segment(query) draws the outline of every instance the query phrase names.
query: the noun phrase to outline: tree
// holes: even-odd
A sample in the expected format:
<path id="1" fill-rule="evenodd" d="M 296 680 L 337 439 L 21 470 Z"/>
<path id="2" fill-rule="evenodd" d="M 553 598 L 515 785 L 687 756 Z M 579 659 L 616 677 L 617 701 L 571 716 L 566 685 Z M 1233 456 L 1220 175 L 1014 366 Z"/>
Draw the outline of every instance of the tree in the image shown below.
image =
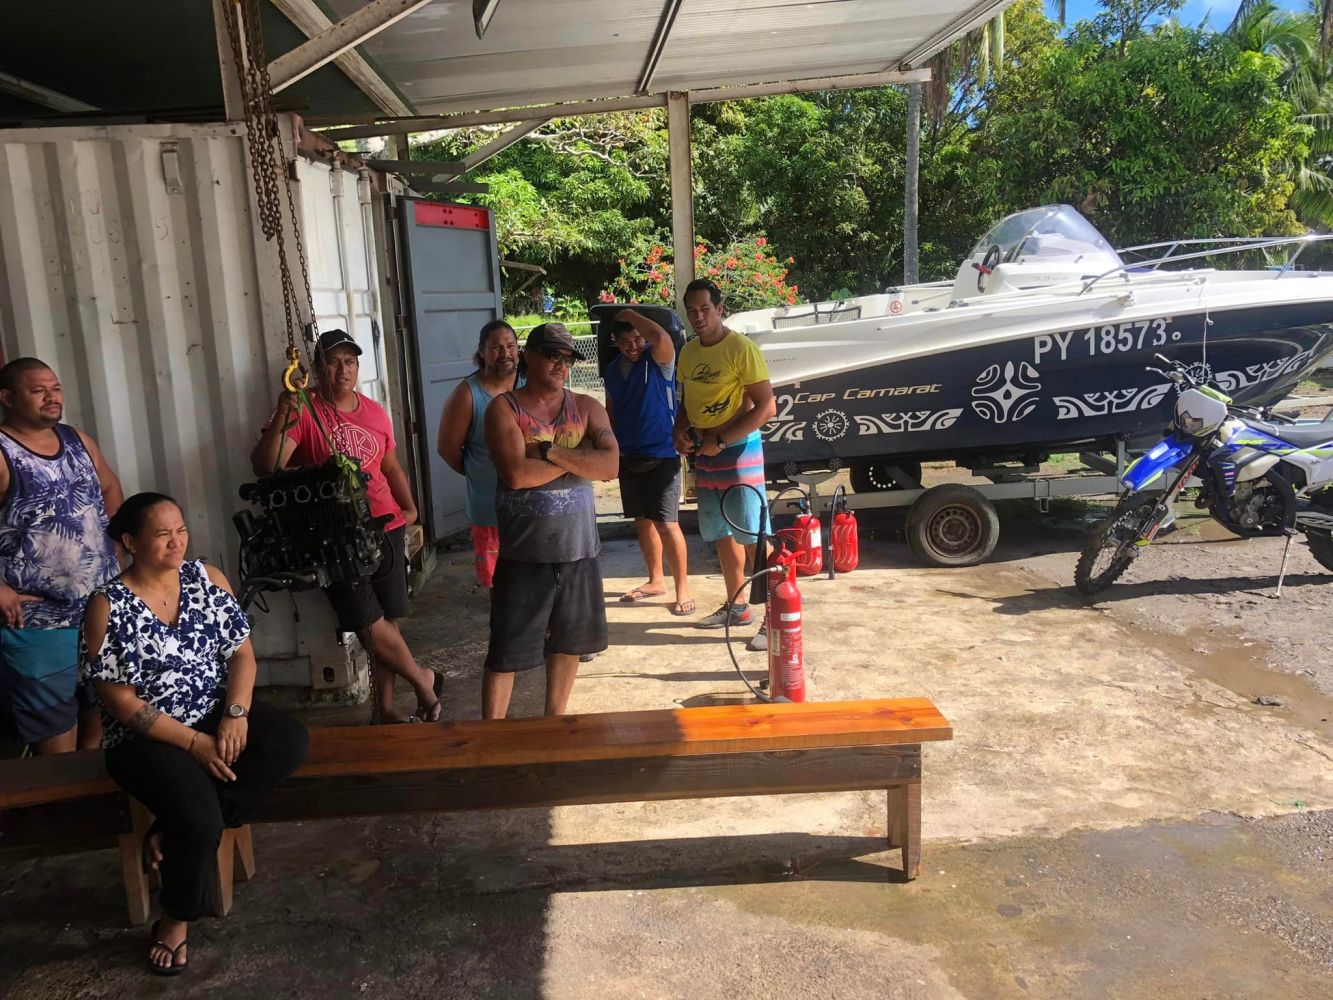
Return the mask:
<path id="1" fill-rule="evenodd" d="M 1122 245 L 1175 236 L 1282 234 L 1300 229 L 1287 203 L 1293 185 L 1282 169 L 1285 156 L 1303 156 L 1311 129 L 1299 123 L 1279 87 L 1281 65 L 1275 57 L 1240 51 L 1227 37 L 1163 22 L 1146 34 L 1116 17 L 1098 24 L 1076 26 L 1068 43 L 1044 52 L 1034 81 L 1045 100 L 1013 102 L 1000 90 L 977 151 L 984 166 L 999 178 L 998 188 L 1013 205 L 1065 200 L 1088 211 L 1112 240 Z"/>

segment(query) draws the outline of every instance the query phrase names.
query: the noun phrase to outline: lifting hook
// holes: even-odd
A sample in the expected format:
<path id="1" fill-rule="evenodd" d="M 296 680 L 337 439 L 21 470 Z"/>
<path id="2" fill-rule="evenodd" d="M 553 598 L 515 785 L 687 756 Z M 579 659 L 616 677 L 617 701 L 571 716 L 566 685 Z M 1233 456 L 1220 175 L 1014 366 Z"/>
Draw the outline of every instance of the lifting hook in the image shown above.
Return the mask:
<path id="1" fill-rule="evenodd" d="M 288 392 L 295 393 L 305 388 L 309 380 L 309 374 L 301 363 L 299 349 L 293 345 L 287 348 L 286 357 L 288 363 L 282 377 L 283 385 Z"/>

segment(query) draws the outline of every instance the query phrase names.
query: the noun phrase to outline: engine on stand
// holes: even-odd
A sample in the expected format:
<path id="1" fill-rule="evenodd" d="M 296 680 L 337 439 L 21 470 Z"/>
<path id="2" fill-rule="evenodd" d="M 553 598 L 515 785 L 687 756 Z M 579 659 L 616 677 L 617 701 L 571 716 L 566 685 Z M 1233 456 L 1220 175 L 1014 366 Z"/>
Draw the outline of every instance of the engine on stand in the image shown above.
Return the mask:
<path id="1" fill-rule="evenodd" d="M 241 537 L 239 602 L 246 609 L 262 591 L 303 590 L 370 576 L 378 566 L 388 515 L 372 518 L 366 491 L 367 476 L 354 459 L 337 454 L 322 464 L 280 471 L 240 487 L 240 497 L 259 509 L 238 511 L 232 518 Z"/>

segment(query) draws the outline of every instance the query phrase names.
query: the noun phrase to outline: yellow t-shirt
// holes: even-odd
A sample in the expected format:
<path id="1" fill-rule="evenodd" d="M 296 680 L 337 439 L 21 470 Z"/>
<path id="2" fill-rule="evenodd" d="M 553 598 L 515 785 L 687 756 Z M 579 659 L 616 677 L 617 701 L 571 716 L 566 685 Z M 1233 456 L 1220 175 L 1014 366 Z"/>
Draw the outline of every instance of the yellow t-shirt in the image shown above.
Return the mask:
<path id="1" fill-rule="evenodd" d="M 702 429 L 719 427 L 731 419 L 741 407 L 746 387 L 769 379 L 768 369 L 758 346 L 744 334 L 728 331 L 726 336 L 716 345 L 704 347 L 696 336 L 680 349 L 677 365 L 677 378 L 682 391 L 682 402 L 691 426 Z"/>

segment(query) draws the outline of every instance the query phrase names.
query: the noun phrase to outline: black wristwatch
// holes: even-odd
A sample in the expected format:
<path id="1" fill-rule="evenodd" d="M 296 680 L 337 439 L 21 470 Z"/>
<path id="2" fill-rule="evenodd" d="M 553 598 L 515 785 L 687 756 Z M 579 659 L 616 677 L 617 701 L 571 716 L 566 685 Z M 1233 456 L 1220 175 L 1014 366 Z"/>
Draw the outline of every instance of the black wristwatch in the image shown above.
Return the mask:
<path id="1" fill-rule="evenodd" d="M 724 439 L 720 435 L 716 435 L 715 437 L 719 451 L 725 450 L 728 446 Z"/>
<path id="2" fill-rule="evenodd" d="M 541 441 L 538 445 L 540 459 L 547 462 L 550 462 L 549 453 L 554 443 L 550 441 Z"/>
<path id="3" fill-rule="evenodd" d="M 248 718 L 249 710 L 243 704 L 236 703 L 229 706 L 226 711 L 227 716 L 234 718 Z"/>

